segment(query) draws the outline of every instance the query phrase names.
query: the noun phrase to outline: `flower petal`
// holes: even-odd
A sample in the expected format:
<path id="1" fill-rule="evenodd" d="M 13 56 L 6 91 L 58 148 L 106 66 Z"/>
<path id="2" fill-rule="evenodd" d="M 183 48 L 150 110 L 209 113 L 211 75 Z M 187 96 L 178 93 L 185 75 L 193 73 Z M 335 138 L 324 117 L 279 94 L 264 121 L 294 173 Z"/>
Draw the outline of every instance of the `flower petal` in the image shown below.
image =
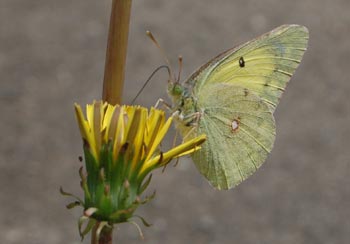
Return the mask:
<path id="1" fill-rule="evenodd" d="M 158 147 L 160 143 L 163 139 L 169 128 L 172 122 L 172 117 L 170 117 L 162 127 L 159 131 L 156 131 L 157 135 L 154 140 L 146 158 L 145 161 L 148 161 L 153 155 L 155 151 Z"/>
<path id="2" fill-rule="evenodd" d="M 166 164 L 173 159 L 182 156 L 187 155 L 195 151 L 200 149 L 200 144 L 202 144 L 206 139 L 206 135 L 202 134 L 204 135 L 199 136 L 188 141 L 172 149 L 167 152 L 152 158 L 149 161 L 145 162 L 144 166 L 141 171 L 142 174 L 148 168 L 153 168 L 158 162 L 158 167 L 164 166 Z M 159 162 L 161 158 L 162 158 L 161 162 Z"/>

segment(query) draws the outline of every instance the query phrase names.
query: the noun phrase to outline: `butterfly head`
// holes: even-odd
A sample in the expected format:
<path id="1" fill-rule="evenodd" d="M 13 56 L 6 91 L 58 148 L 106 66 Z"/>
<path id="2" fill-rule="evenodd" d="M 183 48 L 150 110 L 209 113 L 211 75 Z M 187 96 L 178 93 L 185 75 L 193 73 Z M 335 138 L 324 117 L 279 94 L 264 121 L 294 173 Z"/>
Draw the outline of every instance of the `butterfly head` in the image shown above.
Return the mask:
<path id="1" fill-rule="evenodd" d="M 181 74 L 182 70 L 182 56 L 179 56 L 178 59 L 178 63 L 179 67 L 177 77 L 176 75 L 172 75 L 170 74 L 168 82 L 168 94 L 175 100 L 179 100 L 179 98 L 182 98 L 187 91 L 183 84 L 180 83 Z"/>
<path id="2" fill-rule="evenodd" d="M 168 83 L 168 89 L 167 89 L 169 96 L 174 98 L 182 96 L 184 91 L 184 87 L 178 82 L 172 82 L 171 79 Z"/>

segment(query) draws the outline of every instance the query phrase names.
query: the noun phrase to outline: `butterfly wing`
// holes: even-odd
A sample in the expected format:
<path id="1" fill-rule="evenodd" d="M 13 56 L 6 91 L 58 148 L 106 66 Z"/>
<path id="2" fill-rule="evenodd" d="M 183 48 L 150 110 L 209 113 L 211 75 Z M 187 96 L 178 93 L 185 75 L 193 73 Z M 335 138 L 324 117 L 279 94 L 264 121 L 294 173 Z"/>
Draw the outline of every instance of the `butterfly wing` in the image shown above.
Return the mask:
<path id="1" fill-rule="evenodd" d="M 284 25 L 256 39 L 221 54 L 203 66 L 185 82 L 185 86 L 192 89 L 193 100 L 189 99 L 194 102 L 193 109 L 188 109 L 186 105 L 192 108 L 192 102 L 185 104 L 179 109 L 185 118 L 197 111 L 201 113 L 195 133 L 189 133 L 187 127 L 182 133 L 185 137 L 188 132 L 191 137 L 203 133 L 207 135 L 207 140 L 202 146 L 201 150 L 195 152 L 192 156 L 195 163 L 200 172 L 208 179 L 213 186 L 219 189 L 229 189 L 246 179 L 260 167 L 272 149 L 275 136 L 275 127 L 273 113 L 284 90 L 290 78 L 299 64 L 306 49 L 308 40 L 308 31 L 305 27 L 296 25 Z"/>
<path id="2" fill-rule="evenodd" d="M 273 116 L 268 105 L 253 93 L 248 93 L 245 88 L 223 83 L 215 83 L 207 85 L 202 91 L 202 97 L 198 99 L 198 105 L 202 110 L 202 112 L 197 129 L 198 134 L 207 134 L 207 141 L 201 146 L 201 150 L 195 152 L 192 157 L 198 169 L 209 181 L 213 186 L 219 189 L 229 189 L 240 183 L 247 178 L 259 168 L 265 160 L 272 148 L 275 137 L 275 126 Z"/>
<path id="3" fill-rule="evenodd" d="M 203 66 L 184 83 L 194 88 L 194 94 L 200 95 L 200 90 L 207 85 L 214 83 L 227 83 L 240 86 L 254 92 L 264 101 L 268 104 L 273 113 L 283 92 L 287 83 L 299 64 L 306 49 L 308 40 L 308 31 L 306 27 L 295 25 L 283 25 L 260 37 L 235 48 L 229 50 L 221 54 Z"/>

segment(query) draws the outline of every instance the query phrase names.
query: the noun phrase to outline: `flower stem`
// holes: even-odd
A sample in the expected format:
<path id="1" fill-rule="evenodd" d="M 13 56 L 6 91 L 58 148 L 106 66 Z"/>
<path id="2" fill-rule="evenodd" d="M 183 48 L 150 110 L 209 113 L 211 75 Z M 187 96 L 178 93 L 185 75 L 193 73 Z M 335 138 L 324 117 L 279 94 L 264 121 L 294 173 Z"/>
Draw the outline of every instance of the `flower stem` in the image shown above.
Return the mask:
<path id="1" fill-rule="evenodd" d="M 113 105 L 117 104 L 121 104 L 122 100 L 123 85 L 124 81 L 127 49 L 131 8 L 132 0 L 113 0 L 112 4 L 112 8 L 110 21 L 108 41 L 107 46 L 105 67 L 102 99 Z"/>
<path id="2" fill-rule="evenodd" d="M 98 221 L 93 228 L 92 230 L 91 239 L 91 244 L 112 244 L 113 229 L 112 228 L 104 227 L 101 232 L 98 240 L 97 237 L 97 230 L 99 226 L 100 223 Z"/>

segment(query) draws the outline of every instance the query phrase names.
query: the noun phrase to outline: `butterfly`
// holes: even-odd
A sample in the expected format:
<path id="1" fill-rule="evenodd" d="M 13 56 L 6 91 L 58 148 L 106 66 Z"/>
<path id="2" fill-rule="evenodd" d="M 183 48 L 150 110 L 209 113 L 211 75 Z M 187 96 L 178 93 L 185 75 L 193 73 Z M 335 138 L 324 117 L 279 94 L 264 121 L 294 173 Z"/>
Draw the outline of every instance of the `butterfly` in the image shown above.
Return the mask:
<path id="1" fill-rule="evenodd" d="M 170 81 L 168 85 L 168 93 L 172 99 L 174 120 L 177 128 L 185 141 L 201 134 L 207 134 L 207 140 L 200 149 L 192 154 L 192 158 L 199 172 L 206 177 L 212 186 L 218 189 L 229 189 L 239 184 L 255 172 L 263 163 L 272 149 L 276 134 L 276 129 L 273 114 L 281 96 L 288 82 L 301 61 L 303 55 L 306 50 L 309 36 L 307 28 L 299 25 L 283 25 L 257 38 L 237 47 L 225 51 L 202 66 L 184 82 Z"/>

